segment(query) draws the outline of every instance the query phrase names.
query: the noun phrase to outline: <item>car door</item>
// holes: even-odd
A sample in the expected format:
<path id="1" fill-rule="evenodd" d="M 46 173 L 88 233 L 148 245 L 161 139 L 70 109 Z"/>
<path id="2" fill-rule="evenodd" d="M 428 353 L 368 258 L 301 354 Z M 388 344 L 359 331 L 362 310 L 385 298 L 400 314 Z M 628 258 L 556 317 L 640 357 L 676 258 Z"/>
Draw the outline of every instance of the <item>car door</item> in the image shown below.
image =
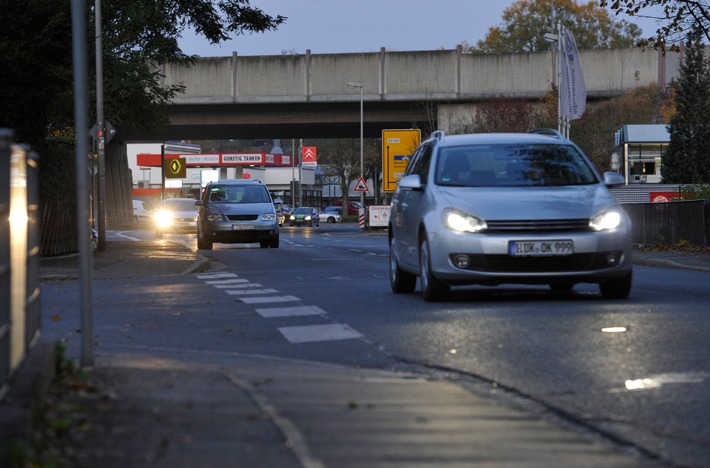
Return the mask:
<path id="1" fill-rule="evenodd" d="M 424 199 L 433 149 L 432 144 L 424 144 L 415 154 L 411 165 L 405 173 L 405 177 L 417 174 L 420 178 L 421 186 L 417 188 L 399 188 L 393 204 L 393 215 L 396 225 L 396 238 L 399 257 L 400 262 L 418 270 L 419 261 L 418 246 L 418 231 L 421 217 L 422 205 Z"/>

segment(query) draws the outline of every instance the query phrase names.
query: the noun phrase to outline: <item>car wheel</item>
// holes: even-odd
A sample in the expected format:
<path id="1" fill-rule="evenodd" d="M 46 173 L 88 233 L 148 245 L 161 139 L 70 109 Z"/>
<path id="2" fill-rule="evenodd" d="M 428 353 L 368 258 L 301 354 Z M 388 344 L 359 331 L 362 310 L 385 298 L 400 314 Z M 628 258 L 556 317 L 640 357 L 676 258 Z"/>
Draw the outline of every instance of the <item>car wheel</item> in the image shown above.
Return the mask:
<path id="1" fill-rule="evenodd" d="M 626 277 L 613 279 L 599 284 L 600 292 L 604 298 L 613 299 L 622 299 L 627 298 L 630 293 L 632 284 L 632 273 L 630 272 Z"/>
<path id="2" fill-rule="evenodd" d="M 211 241 L 205 239 L 203 234 L 199 228 L 198 226 L 197 239 L 197 246 L 198 250 L 212 250 L 213 244 Z"/>
<path id="3" fill-rule="evenodd" d="M 278 237 L 274 239 L 272 239 L 269 243 L 269 247 L 272 248 L 278 248 L 280 242 Z"/>
<path id="4" fill-rule="evenodd" d="M 260 241 L 260 248 L 264 249 L 269 247 L 269 242 L 267 241 Z"/>
<path id="5" fill-rule="evenodd" d="M 327 223 L 335 223 L 335 218 L 333 217 L 328 217 L 327 219 Z"/>
<path id="6" fill-rule="evenodd" d="M 549 285 L 552 291 L 559 292 L 567 292 L 571 291 L 574 287 L 576 283 L 570 282 L 560 282 L 556 283 L 550 283 Z"/>
<path id="7" fill-rule="evenodd" d="M 447 300 L 450 290 L 450 286 L 436 278 L 431 270 L 431 264 L 429 248 L 427 238 L 422 238 L 420 245 L 420 276 L 422 295 L 425 301 L 432 302 Z"/>
<path id="8" fill-rule="evenodd" d="M 390 278 L 391 288 L 393 292 L 398 294 L 405 293 L 409 294 L 414 292 L 417 278 L 416 275 L 403 271 L 399 266 L 392 246 L 392 241 L 390 241 Z"/>

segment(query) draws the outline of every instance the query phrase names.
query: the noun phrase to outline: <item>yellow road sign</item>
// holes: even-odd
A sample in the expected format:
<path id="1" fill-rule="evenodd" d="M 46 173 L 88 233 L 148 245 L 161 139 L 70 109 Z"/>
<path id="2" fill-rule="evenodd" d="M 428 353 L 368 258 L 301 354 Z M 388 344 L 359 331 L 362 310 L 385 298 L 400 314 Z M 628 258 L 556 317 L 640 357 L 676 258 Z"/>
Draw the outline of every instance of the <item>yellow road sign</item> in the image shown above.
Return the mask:
<path id="1" fill-rule="evenodd" d="M 391 192 L 395 191 L 397 183 L 402 177 L 412 155 L 420 143 L 421 137 L 421 133 L 419 129 L 405 129 L 401 130 L 382 130 L 382 153 L 383 175 L 383 191 L 387 192 Z"/>
<path id="2" fill-rule="evenodd" d="M 186 178 L 186 158 L 172 158 L 165 160 L 165 178 Z"/>

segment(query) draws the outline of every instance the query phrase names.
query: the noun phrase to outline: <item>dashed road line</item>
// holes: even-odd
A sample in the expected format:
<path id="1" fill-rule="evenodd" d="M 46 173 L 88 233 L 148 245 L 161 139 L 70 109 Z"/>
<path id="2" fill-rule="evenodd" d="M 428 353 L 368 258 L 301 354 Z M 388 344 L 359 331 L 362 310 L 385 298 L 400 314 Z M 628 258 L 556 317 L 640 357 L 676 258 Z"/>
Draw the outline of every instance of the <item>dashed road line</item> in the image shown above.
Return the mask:
<path id="1" fill-rule="evenodd" d="M 292 317 L 297 316 L 324 315 L 328 315 L 325 311 L 316 306 L 297 306 L 295 307 L 286 307 L 264 308 L 257 308 L 256 312 L 263 317 L 267 318 Z"/>
<path id="2" fill-rule="evenodd" d="M 350 339 L 362 338 L 362 335 L 345 324 L 337 324 L 302 326 L 284 327 L 277 328 L 287 340 L 292 344 L 313 342 L 330 341 Z"/>
<path id="3" fill-rule="evenodd" d="M 299 302 L 302 300 L 296 296 L 287 295 L 283 296 L 257 297 L 245 297 L 238 299 L 247 304 L 262 304 L 267 303 L 290 302 Z"/>
<path id="4" fill-rule="evenodd" d="M 261 288 L 264 286 L 258 283 L 253 283 L 245 282 L 247 283 L 237 284 L 226 284 L 212 285 L 216 288 L 223 289 L 235 289 L 256 288 Z"/>
<path id="5" fill-rule="evenodd" d="M 225 292 L 230 295 L 254 295 L 267 294 L 278 293 L 279 291 L 275 289 L 265 288 L 267 289 L 257 289 L 247 288 L 245 289 L 238 289 L 226 290 Z"/>
<path id="6" fill-rule="evenodd" d="M 230 285 L 244 283 L 248 283 L 249 281 L 250 280 L 239 278 L 235 278 L 237 279 L 217 280 L 211 280 L 205 281 L 206 284 L 215 286 L 226 285 Z"/>
<path id="7" fill-rule="evenodd" d="M 301 302 L 301 298 L 291 295 L 280 295 L 278 290 L 271 288 L 264 288 L 261 284 L 252 282 L 233 273 L 215 273 L 211 274 L 196 275 L 206 284 L 222 290 L 228 295 L 237 296 L 237 300 L 247 304 L 273 304 L 289 302 Z M 292 344 L 320 342 L 364 338 L 361 334 L 347 325 L 339 323 L 330 323 L 332 324 L 282 327 L 277 329 L 287 341 Z M 303 305 L 297 305 L 289 307 L 258 308 L 254 310 L 263 318 L 315 316 L 327 317 L 327 312 L 317 306 Z"/>

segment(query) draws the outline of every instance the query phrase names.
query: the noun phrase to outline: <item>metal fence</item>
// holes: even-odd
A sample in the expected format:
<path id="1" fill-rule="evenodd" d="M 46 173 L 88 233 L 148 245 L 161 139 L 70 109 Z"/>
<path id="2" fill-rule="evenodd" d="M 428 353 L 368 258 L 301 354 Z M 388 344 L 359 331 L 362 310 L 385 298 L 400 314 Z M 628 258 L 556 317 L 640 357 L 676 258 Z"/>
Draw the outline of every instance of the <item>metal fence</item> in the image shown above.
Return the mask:
<path id="1" fill-rule="evenodd" d="M 708 244 L 708 231 L 709 227 L 708 216 L 710 203 L 705 199 L 685 201 L 677 201 L 658 203 L 622 203 L 623 207 L 632 218 L 633 226 L 633 243 L 638 244 L 677 244 L 683 241 L 703 246 Z"/>
<path id="2" fill-rule="evenodd" d="M 15 370 L 19 367 L 39 336 L 40 331 L 39 236 L 39 221 L 38 156 L 26 146 L 13 144 L 13 131 L 0 128 L 0 401 L 9 389 L 9 381 Z"/>

